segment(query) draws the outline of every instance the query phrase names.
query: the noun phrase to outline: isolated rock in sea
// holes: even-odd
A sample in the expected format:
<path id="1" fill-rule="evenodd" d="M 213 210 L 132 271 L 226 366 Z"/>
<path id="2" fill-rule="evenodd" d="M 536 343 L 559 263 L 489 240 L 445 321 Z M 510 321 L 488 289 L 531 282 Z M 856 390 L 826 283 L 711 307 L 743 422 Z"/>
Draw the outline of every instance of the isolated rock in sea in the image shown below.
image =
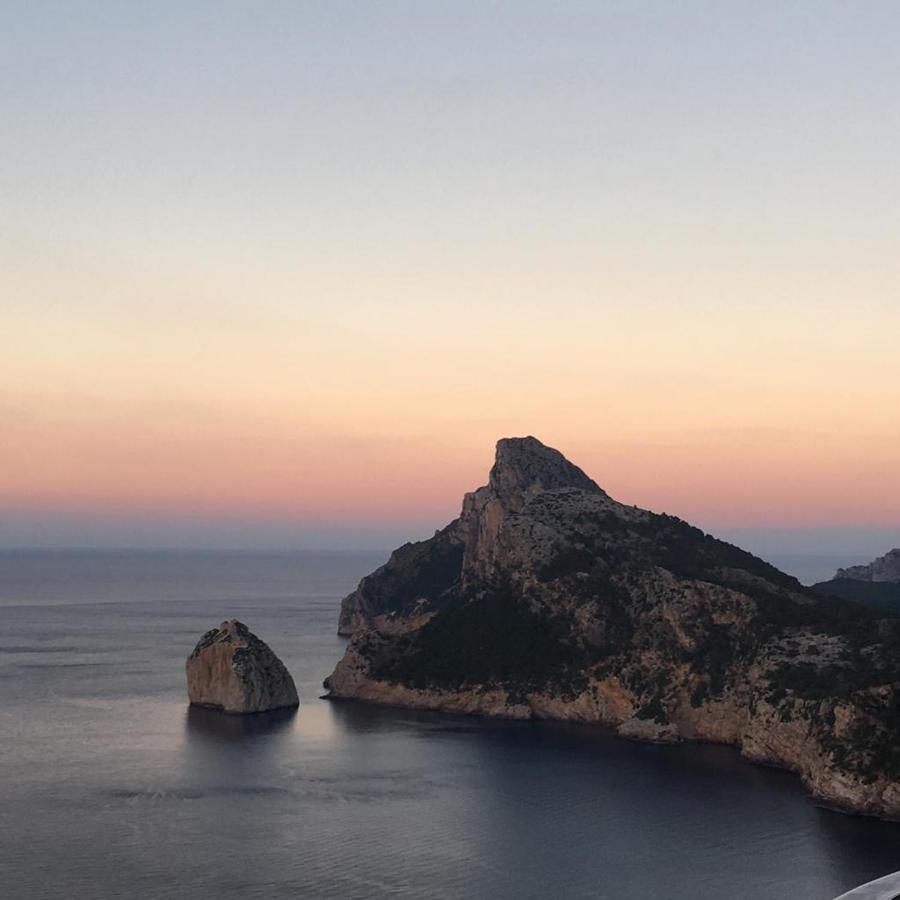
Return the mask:
<path id="1" fill-rule="evenodd" d="M 765 562 L 682 521 L 617 502 L 558 452 L 531 437 L 500 440 L 488 484 L 465 496 L 460 516 L 428 540 L 405 545 L 343 601 L 339 630 L 353 637 L 326 685 L 331 695 L 399 706 L 521 718 L 564 719 L 607 724 L 629 738 L 660 741 L 695 740 L 735 744 L 751 760 L 796 771 L 820 802 L 857 812 L 900 819 L 900 617 L 813 591 Z"/>
<path id="2" fill-rule="evenodd" d="M 235 619 L 230 619 L 203 635 L 185 663 L 190 704 L 218 709 L 231 714 L 246 714 L 299 706 L 299 700 L 294 681 L 285 666 L 268 645 L 251 632 L 247 626 Z"/>
<path id="3" fill-rule="evenodd" d="M 835 579 L 855 580 L 869 582 L 875 582 L 900 583 L 900 548 L 895 548 L 883 556 L 866 565 L 862 565 L 839 569 L 835 575 Z"/>

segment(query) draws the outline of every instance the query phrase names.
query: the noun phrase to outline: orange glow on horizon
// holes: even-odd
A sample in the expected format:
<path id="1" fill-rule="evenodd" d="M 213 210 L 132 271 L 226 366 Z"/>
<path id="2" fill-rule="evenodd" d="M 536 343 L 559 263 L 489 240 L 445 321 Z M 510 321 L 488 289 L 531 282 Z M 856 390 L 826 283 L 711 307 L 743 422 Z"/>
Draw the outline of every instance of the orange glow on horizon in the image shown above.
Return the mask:
<path id="1" fill-rule="evenodd" d="M 53 530 L 54 510 L 71 511 L 76 538 L 81 514 L 357 522 L 445 522 L 458 512 L 462 493 L 484 483 L 498 437 L 531 434 L 562 451 L 616 498 L 713 526 L 900 525 L 900 204 L 896 203 L 900 119 L 891 85 L 897 83 L 896 9 L 833 4 L 820 16 L 800 4 L 764 4 L 751 16 L 729 4 L 579 4 L 453 5 L 452 16 L 431 4 L 362 4 L 352 17 L 337 4 L 288 3 L 261 16 L 252 5 L 173 4 L 165 16 L 149 4 L 89 4 L 51 15 L 42 4 L 19 4 L 4 57 L 4 152 L 0 157 L 0 541 Z M 38 524 L 17 530 L 12 512 Z"/>
<path id="2" fill-rule="evenodd" d="M 7 508 L 188 515 L 215 514 L 331 521 L 431 521 L 436 528 L 457 514 L 463 493 L 486 482 L 496 436 L 532 433 L 561 450 L 618 500 L 696 520 L 731 525 L 897 524 L 900 494 L 894 466 L 900 452 L 900 434 L 830 434 L 796 431 L 726 429 L 651 435 L 641 429 L 627 436 L 598 437 L 590 420 L 566 427 L 551 417 L 552 429 L 531 428 L 512 421 L 498 429 L 486 421 L 470 422 L 466 431 L 449 427 L 404 438 L 373 434 L 345 434 L 306 423 L 198 413 L 171 418 L 85 410 L 70 405 L 55 418 L 22 417 L 7 433 L 0 470 L 0 502 Z"/>
<path id="3" fill-rule="evenodd" d="M 545 247 L 467 246 L 465 258 L 424 245 L 412 273 L 402 261 L 365 256 L 343 270 L 334 255 L 297 262 L 274 253 L 267 268 L 223 247 L 190 261 L 174 256 L 159 271 L 139 254 L 114 257 L 48 246 L 53 268 L 38 254 L 12 253 L 6 273 L 16 302 L 4 316 L 7 339 L 0 383 L 0 502 L 5 508 L 225 514 L 356 521 L 446 521 L 457 513 L 462 493 L 485 482 L 496 438 L 530 433 L 562 451 L 619 500 L 697 520 L 739 525 L 900 524 L 900 423 L 896 416 L 900 360 L 895 348 L 900 316 L 890 280 L 873 268 L 871 254 L 848 248 L 839 273 L 802 241 L 777 255 L 779 268 L 746 260 L 747 249 L 711 239 L 700 252 L 686 240 L 646 270 L 639 243 L 599 254 L 592 243 Z"/>

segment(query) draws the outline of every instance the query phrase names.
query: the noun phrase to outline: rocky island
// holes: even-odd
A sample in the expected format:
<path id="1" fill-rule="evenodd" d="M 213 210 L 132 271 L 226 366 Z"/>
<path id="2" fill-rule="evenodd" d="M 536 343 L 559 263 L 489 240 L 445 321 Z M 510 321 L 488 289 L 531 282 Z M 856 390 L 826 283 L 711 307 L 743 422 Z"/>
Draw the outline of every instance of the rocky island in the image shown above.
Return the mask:
<path id="1" fill-rule="evenodd" d="M 230 714 L 249 714 L 299 706 L 299 700 L 294 681 L 285 666 L 268 645 L 251 632 L 246 625 L 232 618 L 203 635 L 186 661 L 186 671 L 189 699 L 192 705 L 214 708 Z"/>
<path id="2" fill-rule="evenodd" d="M 528 436 L 500 440 L 488 484 L 465 496 L 460 516 L 428 540 L 402 546 L 343 601 L 338 631 L 353 638 L 325 685 L 330 696 L 408 707 L 519 718 L 551 718 L 609 725 L 626 737 L 656 741 L 709 741 L 735 745 L 747 759 L 796 771 L 818 801 L 843 810 L 900 819 L 900 622 L 846 600 L 815 592 L 767 563 L 680 520 L 617 502 L 557 451 Z"/>

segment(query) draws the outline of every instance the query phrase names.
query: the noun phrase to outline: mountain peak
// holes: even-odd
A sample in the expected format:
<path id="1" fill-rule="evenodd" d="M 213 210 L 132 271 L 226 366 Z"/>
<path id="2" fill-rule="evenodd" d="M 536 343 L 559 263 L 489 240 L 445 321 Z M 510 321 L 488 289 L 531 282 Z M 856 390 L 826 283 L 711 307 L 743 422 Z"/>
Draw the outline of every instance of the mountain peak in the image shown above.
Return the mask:
<path id="1" fill-rule="evenodd" d="M 900 821 L 900 757 L 894 752 L 900 724 L 900 621 L 812 592 L 765 562 L 678 519 L 617 503 L 560 453 L 530 436 L 499 440 L 489 484 L 465 495 L 460 516 L 427 540 L 402 546 L 342 602 L 339 631 L 353 638 L 326 684 L 329 697 L 366 700 L 390 706 L 603 724 L 632 739 L 710 741 L 733 744 L 749 759 L 800 772 L 821 803 Z M 835 667 L 839 660 L 864 660 L 864 666 Z"/>
<path id="2" fill-rule="evenodd" d="M 601 491 L 598 485 L 579 468 L 570 462 L 557 450 L 547 446 L 533 436 L 502 438 L 497 442 L 495 462 L 490 473 L 490 486 L 499 494 L 517 493 L 536 486 L 546 490 L 569 487 L 577 488 L 596 493 Z"/>
<path id="3" fill-rule="evenodd" d="M 896 548 L 867 565 L 855 566 L 839 569 L 835 577 L 837 579 L 852 580 L 872 582 L 900 582 L 900 548 Z"/>

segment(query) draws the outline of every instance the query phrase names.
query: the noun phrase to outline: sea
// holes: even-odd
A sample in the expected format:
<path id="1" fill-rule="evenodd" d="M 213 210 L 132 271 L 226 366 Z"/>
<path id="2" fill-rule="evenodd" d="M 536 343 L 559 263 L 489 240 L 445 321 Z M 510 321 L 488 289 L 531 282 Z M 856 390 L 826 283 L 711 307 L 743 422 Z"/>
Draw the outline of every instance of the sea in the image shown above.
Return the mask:
<path id="1" fill-rule="evenodd" d="M 810 802 L 797 777 L 746 763 L 732 748 L 707 745 L 658 746 L 625 741 L 601 728 L 546 722 L 511 722 L 417 712 L 321 699 L 322 685 L 346 645 L 335 633 L 340 600 L 385 554 L 43 551 L 0 553 L 0 896 L 6 900 L 104 900 L 144 898 L 573 898 L 706 900 L 827 900 L 860 883 L 900 868 L 900 826 L 822 809 Z M 302 701 L 298 712 L 235 718 L 188 706 L 183 663 L 201 634 L 231 616 L 240 619 L 272 646 L 294 675 Z"/>

